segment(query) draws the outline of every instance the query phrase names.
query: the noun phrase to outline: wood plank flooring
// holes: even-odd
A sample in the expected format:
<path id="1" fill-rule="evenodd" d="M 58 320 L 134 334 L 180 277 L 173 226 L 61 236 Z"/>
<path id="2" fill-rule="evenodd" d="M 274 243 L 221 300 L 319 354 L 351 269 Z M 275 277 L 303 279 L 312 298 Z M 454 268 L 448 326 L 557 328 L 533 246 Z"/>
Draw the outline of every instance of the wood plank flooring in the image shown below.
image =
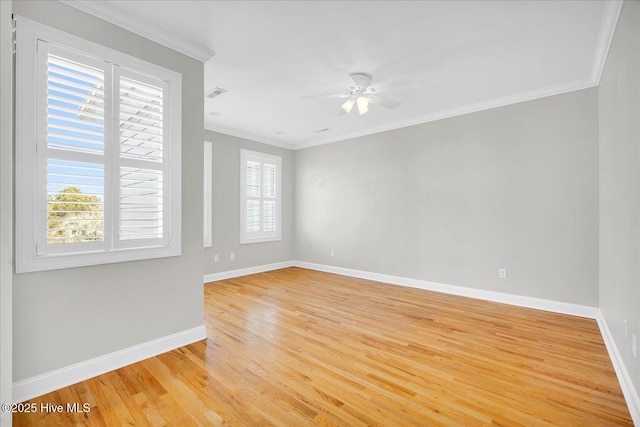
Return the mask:
<path id="1" fill-rule="evenodd" d="M 205 284 L 205 311 L 208 339 L 28 401 L 38 404 L 90 403 L 89 413 L 21 414 L 14 416 L 14 426 L 269 426 L 488 426 L 621 426 L 633 424 L 595 320 L 586 319 L 384 284 L 296 268 L 290 268 Z"/>

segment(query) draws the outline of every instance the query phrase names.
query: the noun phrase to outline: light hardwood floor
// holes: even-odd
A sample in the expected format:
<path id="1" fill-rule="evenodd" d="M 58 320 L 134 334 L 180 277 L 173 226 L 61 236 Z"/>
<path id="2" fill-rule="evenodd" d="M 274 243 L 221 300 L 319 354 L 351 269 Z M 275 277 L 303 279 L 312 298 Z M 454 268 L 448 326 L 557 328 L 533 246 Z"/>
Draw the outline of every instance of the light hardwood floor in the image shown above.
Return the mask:
<path id="1" fill-rule="evenodd" d="M 594 426 L 633 425 L 595 320 L 586 319 L 384 284 L 296 268 L 291 268 L 205 284 L 205 311 L 208 339 L 31 400 L 34 404 L 90 403 L 89 414 L 24 414 L 14 416 L 14 425 L 166 426 L 267 425 L 292 426 L 456 426 L 489 425 L 512 426 Z"/>

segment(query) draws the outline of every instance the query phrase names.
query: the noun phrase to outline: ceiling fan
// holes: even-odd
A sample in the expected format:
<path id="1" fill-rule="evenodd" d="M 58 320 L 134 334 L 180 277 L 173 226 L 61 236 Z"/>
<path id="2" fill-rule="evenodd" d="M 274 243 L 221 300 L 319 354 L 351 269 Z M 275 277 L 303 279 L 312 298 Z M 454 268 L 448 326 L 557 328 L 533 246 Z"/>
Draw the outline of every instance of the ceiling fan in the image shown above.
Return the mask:
<path id="1" fill-rule="evenodd" d="M 360 115 L 366 114 L 369 110 L 369 104 L 374 104 L 386 108 L 394 110 L 400 106 L 401 102 L 379 96 L 374 88 L 370 86 L 372 80 L 372 76 L 368 74 L 360 72 L 347 74 L 347 81 L 346 92 L 338 94 L 318 95 L 305 96 L 301 99 L 334 98 L 347 98 L 341 106 L 340 114 L 349 114 L 355 105 Z"/>

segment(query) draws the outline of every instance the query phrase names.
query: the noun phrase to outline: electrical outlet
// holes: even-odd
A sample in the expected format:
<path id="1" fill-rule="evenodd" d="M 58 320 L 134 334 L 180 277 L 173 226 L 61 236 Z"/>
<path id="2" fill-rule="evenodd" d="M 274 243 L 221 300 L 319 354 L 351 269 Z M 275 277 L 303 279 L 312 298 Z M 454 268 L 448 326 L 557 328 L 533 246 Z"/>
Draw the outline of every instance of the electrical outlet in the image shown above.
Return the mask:
<path id="1" fill-rule="evenodd" d="M 499 278 L 502 279 L 506 279 L 507 277 L 507 269 L 505 268 L 499 268 L 498 275 Z"/>
<path id="2" fill-rule="evenodd" d="M 231 252 L 229 258 L 230 256 L 230 260 L 235 260 L 235 253 L 233 252 Z"/>
<path id="3" fill-rule="evenodd" d="M 626 341 L 628 337 L 628 326 L 627 321 L 625 318 L 623 321 L 623 327 L 624 341 Z"/>
<path id="4" fill-rule="evenodd" d="M 636 335 L 634 334 L 632 334 L 632 344 L 631 342 L 632 349 L 632 353 L 635 359 L 637 356 L 637 342 Z"/>
<path id="5" fill-rule="evenodd" d="M 219 262 L 219 254 L 214 254 L 214 262 Z"/>
<path id="6" fill-rule="evenodd" d="M 330 251 L 330 256 L 333 257 L 335 256 L 335 253 L 333 249 Z"/>

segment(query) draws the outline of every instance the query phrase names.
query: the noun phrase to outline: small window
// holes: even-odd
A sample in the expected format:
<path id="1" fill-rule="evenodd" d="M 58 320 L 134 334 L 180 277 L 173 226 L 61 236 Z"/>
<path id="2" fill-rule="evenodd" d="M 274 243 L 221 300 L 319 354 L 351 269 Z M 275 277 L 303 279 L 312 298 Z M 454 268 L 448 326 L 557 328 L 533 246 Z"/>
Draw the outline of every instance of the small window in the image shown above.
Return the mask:
<path id="1" fill-rule="evenodd" d="M 16 162 L 17 254 L 16 271 L 23 272 L 179 255 L 181 244 L 180 158 L 181 154 L 181 75 L 20 17 L 17 24 L 17 136 Z"/>
<path id="2" fill-rule="evenodd" d="M 241 150 L 241 243 L 265 242 L 281 240 L 281 157 L 266 154 L 247 150 Z"/>
<path id="3" fill-rule="evenodd" d="M 212 247 L 212 168 L 212 142 L 204 141 L 204 166 L 203 199 L 203 245 L 206 249 Z"/>

